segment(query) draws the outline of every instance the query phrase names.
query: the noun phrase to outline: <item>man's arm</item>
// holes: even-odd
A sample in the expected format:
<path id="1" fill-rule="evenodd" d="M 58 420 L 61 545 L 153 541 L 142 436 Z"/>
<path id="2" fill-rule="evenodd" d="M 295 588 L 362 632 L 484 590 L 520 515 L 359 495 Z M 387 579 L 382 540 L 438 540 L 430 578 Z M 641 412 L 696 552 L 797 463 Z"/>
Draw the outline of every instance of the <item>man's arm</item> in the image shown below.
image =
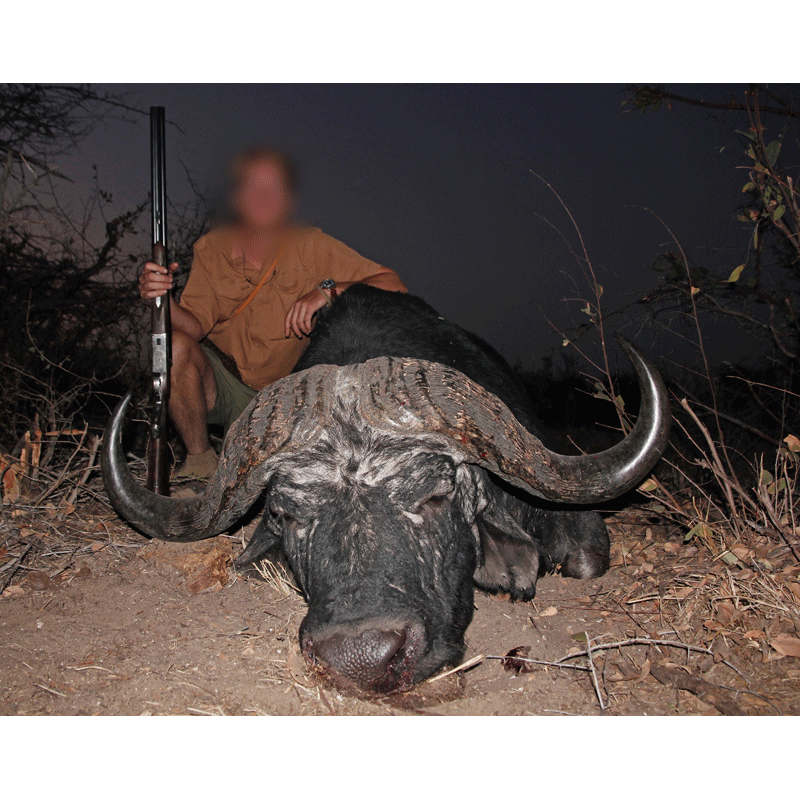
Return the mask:
<path id="1" fill-rule="evenodd" d="M 164 295 L 173 288 L 173 273 L 179 268 L 177 263 L 171 264 L 168 270 L 152 262 L 148 262 L 144 266 L 140 279 L 140 296 L 144 299 L 148 300 Z M 203 329 L 201 324 L 193 314 L 179 305 L 170 295 L 169 300 L 172 326 L 173 330 L 178 330 L 186 334 L 197 342 L 203 337 Z"/>
<path id="2" fill-rule="evenodd" d="M 309 335 L 314 328 L 314 317 L 319 310 L 329 302 L 330 295 L 326 301 L 325 290 L 315 288 L 292 305 L 285 319 L 285 335 L 288 339 L 292 334 L 299 338 Z M 336 293 L 341 293 L 357 283 L 361 283 L 385 290 L 406 293 L 408 290 L 395 272 L 385 267 L 378 267 L 376 273 L 358 281 L 342 282 L 336 282 Z"/>
<path id="3" fill-rule="evenodd" d="M 408 289 L 403 283 L 395 272 L 387 268 L 382 268 L 373 275 L 359 281 L 343 282 L 337 282 L 336 290 L 340 293 L 357 283 L 365 284 L 388 291 L 407 293 Z"/>

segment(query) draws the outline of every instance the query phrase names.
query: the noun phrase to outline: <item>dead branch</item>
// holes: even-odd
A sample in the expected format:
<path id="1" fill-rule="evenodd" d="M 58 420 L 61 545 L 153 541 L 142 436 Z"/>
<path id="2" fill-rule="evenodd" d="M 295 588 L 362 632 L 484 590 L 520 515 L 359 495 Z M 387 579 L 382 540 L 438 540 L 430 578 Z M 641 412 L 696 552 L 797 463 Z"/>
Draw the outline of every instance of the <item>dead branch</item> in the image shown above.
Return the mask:
<path id="1" fill-rule="evenodd" d="M 683 670 L 667 667 L 652 661 L 650 668 L 650 674 L 664 685 L 691 692 L 704 702 L 716 708 L 721 714 L 731 716 L 742 716 L 743 712 L 730 696 L 730 690 L 714 686 L 703 679 L 684 672 Z"/>
<path id="2" fill-rule="evenodd" d="M 3 567 L 4 570 L 9 570 L 9 574 L 5 578 L 0 586 L 0 596 L 10 583 L 16 573 L 21 567 L 23 561 L 33 546 L 32 542 L 24 549 L 22 553 Z"/>
<path id="3" fill-rule="evenodd" d="M 100 441 L 100 436 L 94 435 L 90 438 L 89 455 L 87 464 L 79 480 L 74 487 L 66 501 L 66 506 L 73 506 L 81 489 L 86 484 L 93 469 Z"/>

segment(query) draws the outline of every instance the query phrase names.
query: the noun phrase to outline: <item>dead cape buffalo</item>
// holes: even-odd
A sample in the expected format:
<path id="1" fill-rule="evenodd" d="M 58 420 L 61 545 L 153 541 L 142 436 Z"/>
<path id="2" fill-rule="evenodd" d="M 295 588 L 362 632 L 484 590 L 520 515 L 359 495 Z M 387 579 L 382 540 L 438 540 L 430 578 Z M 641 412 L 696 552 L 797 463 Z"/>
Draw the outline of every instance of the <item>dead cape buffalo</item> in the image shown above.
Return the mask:
<path id="1" fill-rule="evenodd" d="M 124 458 L 120 434 L 130 397 L 119 403 L 104 436 L 103 477 L 108 494 L 121 515 L 147 536 L 178 542 L 203 539 L 224 532 L 257 502 L 264 503 L 263 518 L 238 563 L 245 564 L 282 550 L 308 602 L 308 612 L 299 630 L 303 653 L 336 683 L 365 692 L 387 693 L 406 689 L 464 656 L 464 634 L 472 618 L 474 586 L 524 599 L 533 597 L 538 576 L 557 568 L 566 576 L 591 579 L 608 568 L 610 545 L 605 523 L 597 513 L 571 507 L 613 498 L 641 482 L 662 454 L 669 430 L 664 386 L 654 366 L 629 343 L 621 342 L 637 372 L 642 394 L 638 420 L 631 433 L 614 447 L 594 455 L 564 456 L 547 450 L 536 436 L 524 390 L 507 364 L 488 344 L 444 319 L 419 298 L 355 285 L 320 318 L 310 344 L 294 373 L 261 391 L 228 433 L 216 474 L 198 498 L 169 499 L 148 492 L 133 477 Z"/>

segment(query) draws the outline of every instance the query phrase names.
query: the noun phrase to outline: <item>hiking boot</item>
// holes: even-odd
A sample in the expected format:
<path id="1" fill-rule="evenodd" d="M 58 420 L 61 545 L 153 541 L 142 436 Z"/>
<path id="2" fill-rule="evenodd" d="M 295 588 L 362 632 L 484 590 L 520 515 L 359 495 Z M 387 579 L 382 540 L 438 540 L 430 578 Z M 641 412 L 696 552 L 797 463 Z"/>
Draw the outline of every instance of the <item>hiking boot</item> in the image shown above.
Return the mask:
<path id="1" fill-rule="evenodd" d="M 211 447 L 201 454 L 187 455 L 182 467 L 174 472 L 173 478 L 193 478 L 203 480 L 207 480 L 211 478 L 217 470 L 218 458 L 216 451 Z"/>

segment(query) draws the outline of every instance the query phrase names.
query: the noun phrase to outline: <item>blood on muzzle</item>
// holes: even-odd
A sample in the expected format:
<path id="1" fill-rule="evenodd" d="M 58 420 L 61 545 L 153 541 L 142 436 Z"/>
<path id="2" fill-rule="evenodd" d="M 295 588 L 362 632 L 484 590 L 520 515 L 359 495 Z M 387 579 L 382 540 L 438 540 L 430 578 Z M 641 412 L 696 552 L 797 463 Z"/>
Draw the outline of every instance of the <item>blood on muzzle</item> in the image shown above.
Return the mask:
<path id="1" fill-rule="evenodd" d="M 414 682 L 413 675 L 420 649 L 421 634 L 411 625 L 388 628 L 368 628 L 352 635 L 341 631 L 329 632 L 322 630 L 305 636 L 302 645 L 304 655 L 322 676 L 333 683 L 349 689 L 355 688 L 361 692 L 385 694 L 409 688 Z"/>

